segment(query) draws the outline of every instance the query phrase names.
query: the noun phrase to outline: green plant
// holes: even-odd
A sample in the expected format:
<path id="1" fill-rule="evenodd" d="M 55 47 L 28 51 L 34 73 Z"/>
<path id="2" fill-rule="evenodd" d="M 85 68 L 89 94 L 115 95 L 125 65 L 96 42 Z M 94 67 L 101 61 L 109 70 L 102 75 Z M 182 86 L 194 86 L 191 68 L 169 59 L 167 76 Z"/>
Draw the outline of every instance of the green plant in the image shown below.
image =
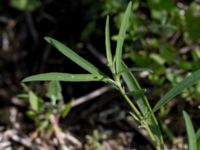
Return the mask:
<path id="1" fill-rule="evenodd" d="M 21 11 L 33 11 L 37 9 L 41 4 L 40 0 L 11 0 L 10 3 L 10 4 L 12 7 Z"/>
<path id="2" fill-rule="evenodd" d="M 101 136 L 101 135 L 98 130 L 94 130 L 91 135 L 86 135 L 86 142 L 85 146 L 84 146 L 86 150 L 94 150 L 92 149 L 98 150 L 102 150 L 102 145 L 100 144 Z"/>
<path id="3" fill-rule="evenodd" d="M 199 144 L 199 135 L 198 131 L 196 134 L 192 123 L 192 122 L 187 112 L 183 111 L 183 114 L 186 127 L 188 138 L 188 147 L 189 145 L 188 149 L 191 150 L 198 150 L 200 149 Z"/>
<path id="4" fill-rule="evenodd" d="M 190 71 L 195 71 L 200 68 L 198 53 L 200 48 L 195 46 L 199 40 L 199 17 L 198 8 L 199 4 L 196 2 L 192 2 L 187 4 L 183 3 L 178 3 L 172 0 L 165 1 L 157 0 L 147 0 L 145 3 L 144 1 L 132 0 L 133 4 L 133 9 L 132 14 L 130 20 L 130 24 L 129 29 L 126 35 L 126 40 L 128 41 L 124 47 L 124 51 L 123 58 L 128 59 L 132 61 L 136 67 L 150 67 L 154 72 L 148 75 L 148 82 L 153 85 L 158 86 L 164 84 L 169 88 L 174 86 L 177 82 L 168 78 L 169 74 L 175 78 L 183 78 L 183 73 L 186 73 Z M 109 13 L 113 15 L 114 27 L 119 28 L 120 23 L 122 19 L 122 15 L 124 6 L 129 2 L 127 1 L 116 0 L 115 2 L 104 0 L 106 5 L 102 8 L 103 10 L 103 14 L 109 14 Z M 196 86 L 185 90 L 183 92 L 180 96 L 187 100 L 194 100 L 198 103 L 200 92 L 199 93 L 200 86 L 198 83 Z M 156 97 L 162 93 L 162 89 L 153 89 L 152 95 Z M 189 49 L 185 52 L 181 54 L 181 49 Z M 113 36 L 112 40 L 116 40 L 116 36 Z M 148 12 L 142 10 L 148 10 L 150 13 L 150 17 Z M 179 7 L 179 4 L 182 4 L 182 7 Z M 134 46 L 134 52 L 132 47 Z"/>
<path id="5" fill-rule="evenodd" d="M 128 103 L 131 108 L 133 112 L 131 114 L 140 124 L 147 132 L 152 141 L 152 145 L 153 144 L 157 150 L 161 150 L 164 149 L 164 144 L 163 139 L 158 122 L 155 116 L 154 112 L 160 108 L 187 87 L 190 87 L 197 82 L 196 81 L 200 79 L 200 70 L 197 71 L 189 76 L 184 80 L 179 83 L 168 92 L 162 99 L 158 101 L 153 110 L 152 109 L 145 95 L 144 94 L 144 90 L 140 86 L 138 82 L 133 74 L 126 64 L 122 61 L 122 51 L 127 29 L 129 25 L 129 19 L 131 15 L 132 3 L 130 2 L 127 8 L 122 21 L 117 39 L 117 44 L 115 54 L 113 58 L 110 43 L 110 38 L 109 17 L 107 17 L 105 31 L 105 36 L 106 54 L 108 66 L 112 74 L 112 78 L 108 76 L 92 64 L 58 41 L 50 37 L 46 37 L 45 40 L 57 49 L 63 54 L 75 63 L 90 73 L 82 74 L 58 73 L 47 73 L 35 75 L 25 78 L 22 82 L 39 81 L 57 81 L 78 82 L 101 81 L 112 86 L 123 96 L 124 100 Z M 132 102 L 131 97 L 134 97 Z"/>
<path id="6" fill-rule="evenodd" d="M 25 93 L 21 94 L 18 95 L 18 97 L 29 101 L 29 108 L 26 114 L 35 124 L 37 127 L 36 134 L 41 134 L 41 136 L 49 136 L 54 130 L 53 128 L 54 122 L 52 122 L 52 117 L 57 119 L 58 122 L 61 116 L 62 117 L 66 117 L 68 114 L 71 108 L 71 101 L 66 104 L 64 104 L 64 102 L 62 94 L 62 89 L 60 83 L 57 81 L 52 81 L 48 83 L 46 95 L 46 98 L 50 99 L 47 102 L 31 90 L 24 84 L 22 84 L 23 87 L 25 91 Z"/>

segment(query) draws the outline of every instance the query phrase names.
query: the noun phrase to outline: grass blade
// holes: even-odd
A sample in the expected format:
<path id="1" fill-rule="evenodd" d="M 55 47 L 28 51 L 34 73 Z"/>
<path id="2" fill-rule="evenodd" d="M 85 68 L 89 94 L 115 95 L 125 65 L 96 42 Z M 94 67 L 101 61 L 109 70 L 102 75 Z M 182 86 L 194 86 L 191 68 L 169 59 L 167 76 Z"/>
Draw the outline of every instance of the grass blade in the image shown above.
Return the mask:
<path id="1" fill-rule="evenodd" d="M 133 96 L 144 95 L 146 91 L 145 89 L 140 89 L 142 90 L 136 90 L 127 92 L 126 94 L 129 96 Z"/>
<path id="2" fill-rule="evenodd" d="M 81 67 L 87 71 L 93 74 L 97 75 L 102 74 L 95 66 L 80 56 L 72 50 L 60 42 L 50 37 L 45 37 L 45 40 L 53 46 L 58 50 L 64 55 Z"/>
<path id="3" fill-rule="evenodd" d="M 158 123 L 150 106 L 147 99 L 144 95 L 145 94 L 138 95 L 134 95 L 133 93 L 133 96 L 137 105 L 145 118 L 147 121 L 148 125 L 153 133 L 154 142 L 156 142 L 160 149 L 164 149 L 163 139 L 162 136 Z M 123 70 L 127 70 L 122 73 L 122 76 L 125 82 L 126 83 L 129 90 L 130 91 L 138 91 L 142 90 L 139 84 L 132 73 L 131 72 L 128 68 L 123 62 L 122 65 Z"/>
<path id="4" fill-rule="evenodd" d="M 121 26 L 120 27 L 119 34 L 117 40 L 117 45 L 115 54 L 115 58 L 114 58 L 116 62 L 115 61 L 116 72 L 117 74 L 121 72 L 122 55 L 122 49 L 124 41 L 127 28 L 128 28 L 129 20 L 131 14 L 132 2 L 129 2 L 129 3 L 124 15 Z"/>
<path id="5" fill-rule="evenodd" d="M 154 112 L 158 110 L 161 107 L 168 102 L 173 98 L 182 92 L 185 88 L 189 88 L 190 87 L 196 83 L 197 83 L 198 80 L 200 80 L 200 70 L 197 71 L 193 73 L 189 76 L 179 83 L 173 88 L 162 97 L 156 104 L 153 109 Z"/>
<path id="6" fill-rule="evenodd" d="M 105 38 L 106 52 L 107 61 L 108 65 L 111 69 L 112 71 L 112 55 L 111 51 L 110 38 L 110 30 L 109 21 L 109 17 L 108 15 L 106 21 L 105 34 Z"/>
<path id="7" fill-rule="evenodd" d="M 195 131 L 193 127 L 192 122 L 189 115 L 188 116 L 187 112 L 183 111 L 183 114 L 186 127 L 188 138 L 188 142 L 189 150 L 197 150 L 197 144 Z"/>
<path id="8" fill-rule="evenodd" d="M 39 81 L 57 81 L 74 82 L 80 82 L 97 81 L 102 81 L 106 78 L 104 77 L 99 75 L 99 76 L 91 74 L 76 74 L 62 73 L 58 73 L 55 72 L 51 73 L 46 73 L 34 75 L 28 77 L 22 80 L 22 82 Z"/>
<path id="9" fill-rule="evenodd" d="M 200 128 L 199 128 L 196 133 L 197 146 L 197 149 L 200 150 Z"/>
<path id="10" fill-rule="evenodd" d="M 40 108 L 40 100 L 38 96 L 34 93 L 32 91 L 28 91 L 29 99 L 30 106 L 33 111 L 38 112 L 39 112 Z"/>
<path id="11" fill-rule="evenodd" d="M 71 109 L 72 100 L 69 101 L 69 103 L 68 101 L 65 107 L 65 108 L 62 113 L 62 117 L 65 118 L 69 113 Z"/>

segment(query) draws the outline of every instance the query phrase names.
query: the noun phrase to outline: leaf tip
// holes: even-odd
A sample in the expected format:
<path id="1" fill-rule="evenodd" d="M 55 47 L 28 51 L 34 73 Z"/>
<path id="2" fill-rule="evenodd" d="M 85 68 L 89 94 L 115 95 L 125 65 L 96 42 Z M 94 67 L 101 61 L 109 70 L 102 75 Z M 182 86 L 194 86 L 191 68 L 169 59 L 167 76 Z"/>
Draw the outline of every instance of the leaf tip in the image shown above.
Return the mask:
<path id="1" fill-rule="evenodd" d="M 48 41 L 46 42 L 51 43 L 52 39 L 51 37 L 47 36 L 43 38 L 46 40 L 44 41 Z"/>
<path id="2" fill-rule="evenodd" d="M 106 20 L 108 23 L 109 21 L 109 15 L 107 15 Z"/>
<path id="3" fill-rule="evenodd" d="M 183 109 L 182 113 L 185 118 L 187 115 L 188 115 L 186 111 L 184 110 Z"/>
<path id="4" fill-rule="evenodd" d="M 29 78 L 27 77 L 23 79 L 22 80 L 21 82 L 23 83 L 26 82 L 29 82 Z"/>
<path id="5" fill-rule="evenodd" d="M 153 112 L 156 112 L 158 109 L 156 104 L 153 109 Z"/>

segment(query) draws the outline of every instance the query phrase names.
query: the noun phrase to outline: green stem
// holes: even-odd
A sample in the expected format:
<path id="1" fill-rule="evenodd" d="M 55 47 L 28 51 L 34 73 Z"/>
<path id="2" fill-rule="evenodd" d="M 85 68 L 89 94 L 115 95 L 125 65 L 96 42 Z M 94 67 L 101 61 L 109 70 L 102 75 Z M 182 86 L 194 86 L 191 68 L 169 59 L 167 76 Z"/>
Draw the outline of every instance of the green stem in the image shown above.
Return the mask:
<path id="1" fill-rule="evenodd" d="M 152 144 L 156 147 L 157 150 L 160 150 L 160 148 L 156 142 L 154 135 L 151 130 L 148 124 L 145 119 L 141 114 L 139 110 L 137 108 L 132 102 L 128 96 L 127 96 L 125 92 L 121 86 L 119 86 L 119 89 L 118 89 L 126 101 L 132 109 L 139 121 L 141 125 L 145 128 L 149 135 L 152 140 Z"/>
<path id="2" fill-rule="evenodd" d="M 133 111 L 136 115 L 139 120 L 143 120 L 143 118 L 140 112 L 139 111 L 129 98 L 125 93 L 123 89 L 120 87 L 119 86 L 119 90 L 121 94 L 129 105 L 132 109 Z"/>

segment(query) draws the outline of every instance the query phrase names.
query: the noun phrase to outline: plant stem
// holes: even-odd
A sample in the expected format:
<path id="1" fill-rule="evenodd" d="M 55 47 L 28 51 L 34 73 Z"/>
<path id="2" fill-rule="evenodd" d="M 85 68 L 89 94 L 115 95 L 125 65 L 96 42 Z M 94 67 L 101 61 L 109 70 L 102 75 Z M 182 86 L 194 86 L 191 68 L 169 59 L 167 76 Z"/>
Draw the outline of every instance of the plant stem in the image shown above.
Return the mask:
<path id="1" fill-rule="evenodd" d="M 139 111 L 129 98 L 125 93 L 123 89 L 121 88 L 123 87 L 119 87 L 119 90 L 121 94 L 129 105 L 132 109 L 133 111 L 136 115 L 139 120 L 143 120 L 143 118 L 140 112 Z"/>
<path id="2" fill-rule="evenodd" d="M 152 140 L 152 144 L 156 147 L 157 150 L 160 150 L 160 148 L 158 144 L 156 142 L 154 135 L 151 130 L 147 122 L 143 116 L 142 116 L 140 112 L 137 108 L 132 102 L 125 92 L 123 88 L 120 86 L 119 85 L 118 89 L 126 101 L 132 109 L 138 119 L 140 123 L 146 130 L 148 134 Z"/>

